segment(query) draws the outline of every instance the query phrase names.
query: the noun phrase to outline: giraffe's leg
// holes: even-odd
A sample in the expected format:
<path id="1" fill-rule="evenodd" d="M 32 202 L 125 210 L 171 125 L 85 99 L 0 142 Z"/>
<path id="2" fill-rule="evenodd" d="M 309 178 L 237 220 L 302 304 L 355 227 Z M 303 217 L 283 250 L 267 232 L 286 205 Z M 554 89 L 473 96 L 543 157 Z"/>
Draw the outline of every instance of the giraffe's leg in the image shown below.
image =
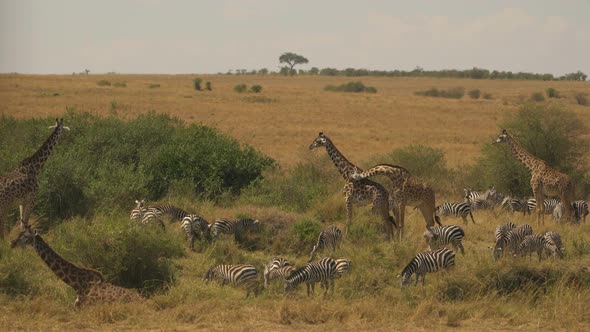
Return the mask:
<path id="1" fill-rule="evenodd" d="M 346 198 L 346 207 L 347 219 L 347 223 L 345 231 L 346 236 L 347 235 L 352 221 L 352 197 L 348 196 Z"/>
<path id="2" fill-rule="evenodd" d="M 398 208 L 399 220 L 398 222 L 400 226 L 399 235 L 400 240 L 402 239 L 403 235 L 404 226 L 405 220 L 405 202 L 402 200 L 399 201 Z"/>
<path id="3" fill-rule="evenodd" d="M 33 211 L 37 196 L 37 194 L 36 190 L 33 190 L 32 192 L 23 199 L 22 206 L 23 207 L 22 220 L 25 224 L 29 224 L 29 219 Z"/>
<path id="4" fill-rule="evenodd" d="M 0 207 L 0 239 L 2 239 L 5 237 L 6 225 L 7 216 L 6 209 L 2 207 Z"/>

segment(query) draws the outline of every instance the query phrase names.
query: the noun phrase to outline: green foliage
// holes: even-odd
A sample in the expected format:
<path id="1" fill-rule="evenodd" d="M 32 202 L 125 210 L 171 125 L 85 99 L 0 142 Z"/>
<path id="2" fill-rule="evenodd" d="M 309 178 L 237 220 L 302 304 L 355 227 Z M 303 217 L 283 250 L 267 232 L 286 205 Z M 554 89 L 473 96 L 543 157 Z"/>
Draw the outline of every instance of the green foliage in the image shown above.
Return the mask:
<path id="1" fill-rule="evenodd" d="M 547 106 L 531 104 L 524 104 L 518 112 L 507 114 L 500 126 L 505 129 L 530 153 L 546 162 L 551 166 L 573 177 L 579 191 L 589 187 L 582 175 L 589 171 L 584 160 L 584 156 L 588 151 L 588 141 L 584 136 L 588 130 L 573 112 L 566 111 L 555 105 Z M 530 173 L 523 165 L 513 158 L 507 146 L 503 144 L 491 144 L 492 138 L 489 144 L 485 145 L 482 151 L 482 156 L 471 170 L 469 178 L 473 183 L 473 187 L 486 187 L 493 183 L 499 191 L 508 193 L 513 196 L 520 197 L 530 196 L 532 193 L 530 187 Z"/>
<path id="2" fill-rule="evenodd" d="M 432 88 L 428 90 L 415 92 L 416 95 L 423 96 L 437 97 L 444 98 L 459 99 L 463 97 L 465 93 L 465 89 L 462 87 L 456 87 L 448 90 L 444 90 L 435 88 Z"/>
<path id="3" fill-rule="evenodd" d="M 206 90 L 211 91 L 212 91 L 212 88 L 211 83 L 212 82 L 208 81 L 206 83 Z"/>
<path id="4" fill-rule="evenodd" d="M 235 86 L 234 87 L 234 91 L 238 93 L 242 93 L 247 91 L 247 85 L 245 84 L 239 84 Z"/>
<path id="5" fill-rule="evenodd" d="M 201 91 L 202 88 L 201 87 L 202 79 L 200 78 L 194 78 L 193 80 L 194 88 L 195 90 L 200 91 Z"/>
<path id="6" fill-rule="evenodd" d="M 531 95 L 531 99 L 532 101 L 541 102 L 545 100 L 545 98 L 542 92 L 535 92 Z"/>
<path id="7" fill-rule="evenodd" d="M 589 100 L 588 102 L 587 94 L 579 93 L 575 95 L 575 97 L 577 104 L 585 106 L 589 105 Z"/>
<path id="8" fill-rule="evenodd" d="M 484 93 L 483 95 L 483 99 L 490 100 L 492 99 L 492 94 L 490 93 Z"/>
<path id="9" fill-rule="evenodd" d="M 481 91 L 478 89 L 473 89 L 468 92 L 468 95 L 473 99 L 479 99 L 481 94 Z"/>
<path id="10" fill-rule="evenodd" d="M 260 93 L 262 90 L 262 86 L 257 84 L 252 86 L 251 85 L 250 91 L 254 93 Z"/>
<path id="11" fill-rule="evenodd" d="M 152 83 L 153 84 L 149 84 L 148 87 L 151 89 L 156 88 L 160 88 L 160 84 Z"/>
<path id="12" fill-rule="evenodd" d="M 67 112 L 64 122 L 72 129 L 64 134 L 41 173 L 39 199 L 36 209 L 36 213 L 52 220 L 79 215 L 92 215 L 100 211 L 127 210 L 135 199 L 142 197 L 152 200 L 159 200 L 179 182 L 192 187 L 194 193 L 215 199 L 225 192 L 236 193 L 256 179 L 261 177 L 262 171 L 272 165 L 273 161 L 255 150 L 219 133 L 214 129 L 194 124 L 187 126 L 180 120 L 163 114 L 147 113 L 127 122 L 115 117 L 100 117 L 86 113 Z M 53 123 L 53 119 L 40 119 L 20 120 L 3 116 L 0 120 L 0 173 L 14 169 L 22 159 L 34 153 L 49 135 L 47 123 Z"/>
<path id="13" fill-rule="evenodd" d="M 338 86 L 328 85 L 323 89 L 327 91 L 346 92 L 352 92 L 359 93 L 359 92 L 376 93 L 377 91 L 376 87 L 371 87 L 365 86 L 362 82 L 358 81 L 356 82 L 349 82 Z"/>
<path id="14" fill-rule="evenodd" d="M 305 64 L 309 62 L 310 61 L 306 58 L 300 55 L 291 52 L 287 52 L 282 54 L 279 58 L 279 62 L 282 63 L 280 64 L 285 63 L 289 65 L 289 69 L 287 72 L 288 74 L 293 75 L 296 73 L 293 69 L 294 66 L 300 64 Z M 283 73 L 282 69 L 280 73 Z"/>
<path id="15" fill-rule="evenodd" d="M 111 86 L 111 82 L 107 80 L 101 80 L 97 82 L 97 85 L 100 86 Z"/>
<path id="16" fill-rule="evenodd" d="M 293 228 L 297 240 L 313 245 L 322 229 L 321 224 L 318 222 L 309 218 L 304 218 L 294 223 Z"/>
<path id="17" fill-rule="evenodd" d="M 559 92 L 555 89 L 553 88 L 550 88 L 546 89 L 546 94 L 548 98 L 560 98 Z"/>

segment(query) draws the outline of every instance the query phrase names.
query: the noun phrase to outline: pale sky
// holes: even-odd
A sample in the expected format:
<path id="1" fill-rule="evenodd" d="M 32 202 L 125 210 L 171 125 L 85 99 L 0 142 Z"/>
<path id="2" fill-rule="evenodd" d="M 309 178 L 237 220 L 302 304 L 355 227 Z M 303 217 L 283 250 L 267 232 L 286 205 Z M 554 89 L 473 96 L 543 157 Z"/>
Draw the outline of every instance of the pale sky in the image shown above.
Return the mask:
<path id="1" fill-rule="evenodd" d="M 0 0 L 0 72 L 38 73 L 42 74 L 79 72 L 88 67 L 92 73 L 209 73 L 226 72 L 230 69 L 261 69 L 278 70 L 280 54 L 291 51 L 306 57 L 311 61 L 302 69 L 332 67 L 343 69 L 348 67 L 387 70 L 411 70 L 417 66 L 427 69 L 467 69 L 475 66 L 490 69 L 562 74 L 580 70 L 590 75 L 590 0 L 535 0 L 515 1 L 495 0 L 337 1 L 225 0 L 212 1 L 104 0 L 94 1 L 52 0 Z"/>

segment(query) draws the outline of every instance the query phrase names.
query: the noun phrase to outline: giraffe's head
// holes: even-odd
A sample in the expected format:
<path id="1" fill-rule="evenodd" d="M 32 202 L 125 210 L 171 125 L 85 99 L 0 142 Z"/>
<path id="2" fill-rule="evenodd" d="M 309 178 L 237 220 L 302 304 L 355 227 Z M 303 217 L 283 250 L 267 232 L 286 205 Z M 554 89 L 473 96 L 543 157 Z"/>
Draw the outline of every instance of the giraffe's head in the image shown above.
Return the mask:
<path id="1" fill-rule="evenodd" d="M 493 144 L 500 143 L 506 143 L 510 136 L 509 135 L 505 129 L 503 129 L 502 132 L 493 143 Z"/>
<path id="2" fill-rule="evenodd" d="M 310 151 L 311 150 L 318 147 L 326 146 L 329 140 L 327 136 L 325 136 L 323 132 L 320 132 L 317 138 L 313 141 L 309 147 Z"/>
<path id="3" fill-rule="evenodd" d="M 19 246 L 23 248 L 27 245 L 33 245 L 35 236 L 37 235 L 37 230 L 33 230 L 30 225 L 26 224 L 23 223 L 23 229 L 19 234 L 16 239 L 11 242 L 11 248 L 15 248 L 15 247 Z"/>

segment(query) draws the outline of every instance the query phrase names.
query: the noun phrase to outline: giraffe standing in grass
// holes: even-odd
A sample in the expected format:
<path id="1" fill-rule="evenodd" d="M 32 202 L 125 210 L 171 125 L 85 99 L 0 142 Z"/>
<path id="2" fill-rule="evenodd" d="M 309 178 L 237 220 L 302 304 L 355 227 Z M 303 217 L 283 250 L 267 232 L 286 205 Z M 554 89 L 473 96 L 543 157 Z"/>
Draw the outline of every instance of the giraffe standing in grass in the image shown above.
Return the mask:
<path id="1" fill-rule="evenodd" d="M 432 188 L 419 178 L 412 176 L 408 170 L 400 166 L 385 164 L 379 164 L 364 172 L 356 173 L 352 175 L 353 179 L 358 180 L 365 179 L 377 175 L 383 175 L 387 177 L 391 180 L 391 186 L 389 190 L 393 203 L 395 219 L 398 223 L 400 231 L 400 237 L 403 230 L 405 218 L 405 209 L 406 205 L 414 206 L 421 211 L 425 221 L 427 230 L 433 226 L 435 221 L 439 225 L 441 225 L 439 217 L 436 214 L 435 192 Z"/>
<path id="2" fill-rule="evenodd" d="M 544 202 L 545 196 L 558 196 L 565 207 L 565 216 L 566 220 L 572 220 L 573 213 L 572 202 L 574 198 L 574 184 L 571 177 L 556 170 L 551 167 L 544 161 L 534 156 L 524 148 L 504 129 L 494 143 L 506 143 L 510 149 L 512 155 L 526 167 L 531 173 L 530 185 L 537 202 Z M 544 204 L 536 204 L 537 224 L 544 224 L 544 219 L 545 213 L 544 208 Z"/>
<path id="3" fill-rule="evenodd" d="M 47 160 L 64 130 L 70 130 L 63 125 L 63 119 L 56 119 L 56 124 L 49 128 L 54 128 L 54 130 L 41 147 L 31 156 L 23 160 L 15 170 L 3 176 L 0 176 L 0 238 L 3 238 L 6 230 L 6 221 L 9 210 L 15 207 L 19 204 L 23 206 L 24 210 L 23 215 L 23 220 L 27 223 L 31 214 L 37 199 L 38 187 L 38 176 L 44 164 Z"/>
<path id="4" fill-rule="evenodd" d="M 389 195 L 386 189 L 379 183 L 366 179 L 353 181 L 352 174 L 364 172 L 360 168 L 352 163 L 341 153 L 327 136 L 320 132 L 318 137 L 312 143 L 309 147 L 309 150 L 320 147 L 325 147 L 328 154 L 339 172 L 347 182 L 343 189 L 346 203 L 347 219 L 346 233 L 348 232 L 352 219 L 352 207 L 353 203 L 364 203 L 371 201 L 373 205 L 372 208 L 373 212 L 379 214 L 384 224 L 386 235 L 390 241 L 393 237 L 393 232 L 397 225 L 393 217 L 389 213 Z"/>

